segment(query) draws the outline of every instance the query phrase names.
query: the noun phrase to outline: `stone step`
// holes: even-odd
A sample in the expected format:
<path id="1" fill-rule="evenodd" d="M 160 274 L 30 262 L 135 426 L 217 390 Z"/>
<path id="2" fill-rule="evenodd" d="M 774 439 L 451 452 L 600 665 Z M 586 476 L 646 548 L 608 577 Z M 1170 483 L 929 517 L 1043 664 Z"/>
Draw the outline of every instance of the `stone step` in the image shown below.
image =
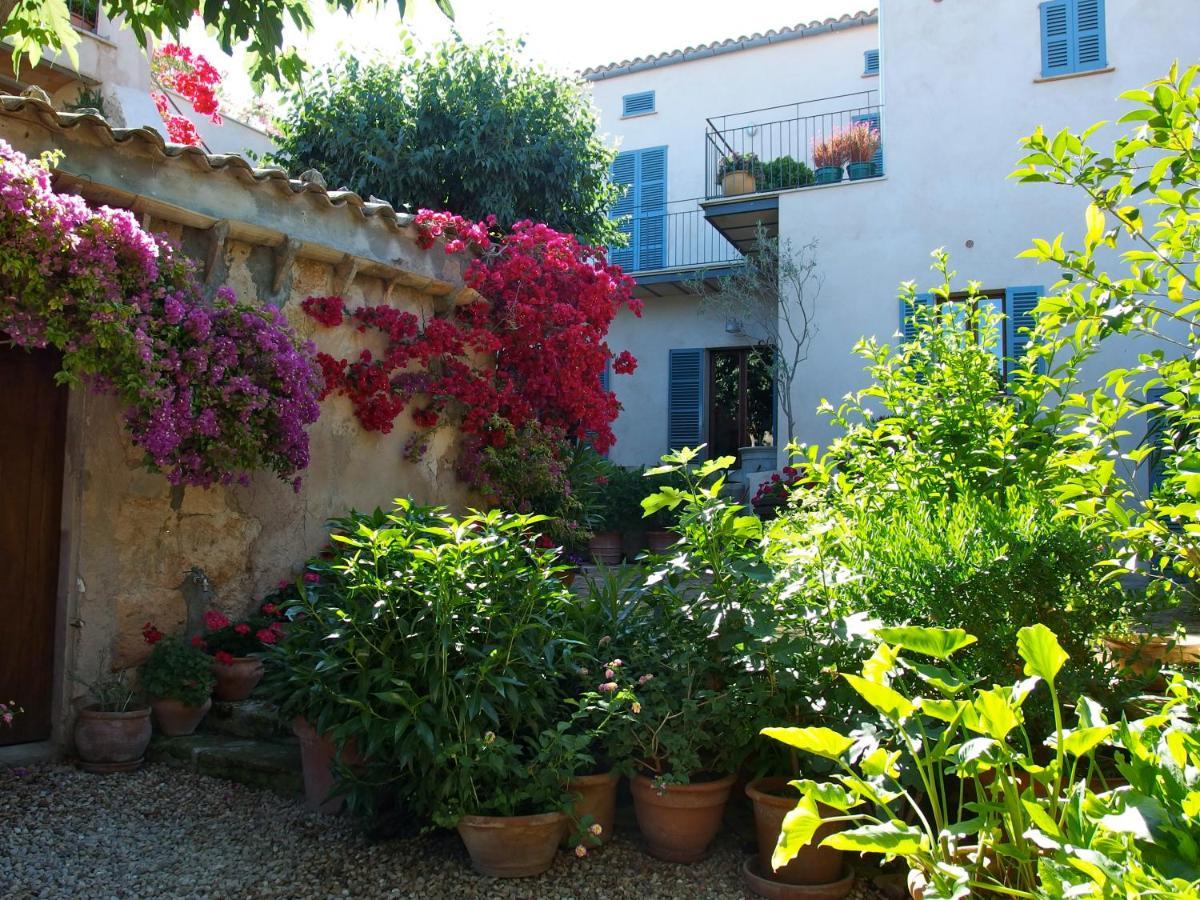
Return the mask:
<path id="1" fill-rule="evenodd" d="M 252 739 L 217 733 L 199 733 L 190 736 L 178 737 L 154 736 L 146 755 L 148 760 L 210 776 L 268 789 L 287 795 L 303 793 L 303 785 L 299 745 L 295 739 L 277 740 Z"/>
<path id="2" fill-rule="evenodd" d="M 265 701 L 251 699 L 237 702 L 214 700 L 213 706 L 201 725 L 203 731 L 219 733 L 241 738 L 273 740 L 286 740 L 292 737 L 291 727 L 282 721 L 275 706 Z"/>

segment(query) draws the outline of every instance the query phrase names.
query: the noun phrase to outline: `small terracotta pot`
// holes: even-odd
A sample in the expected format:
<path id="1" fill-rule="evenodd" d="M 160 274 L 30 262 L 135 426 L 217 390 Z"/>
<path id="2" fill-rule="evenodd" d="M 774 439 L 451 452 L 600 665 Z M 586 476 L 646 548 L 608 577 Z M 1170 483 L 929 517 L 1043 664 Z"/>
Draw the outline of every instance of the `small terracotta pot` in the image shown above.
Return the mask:
<path id="1" fill-rule="evenodd" d="M 149 707 L 123 712 L 106 712 L 91 706 L 79 711 L 74 730 L 74 741 L 80 760 L 80 767 L 89 772 L 104 773 L 133 770 L 140 766 L 152 734 Z"/>
<path id="2" fill-rule="evenodd" d="M 589 542 L 589 551 L 597 564 L 606 565 L 618 565 L 622 559 L 621 534 L 616 531 L 596 532 Z"/>
<path id="3" fill-rule="evenodd" d="M 679 539 L 679 535 L 672 531 L 663 529 L 646 531 L 646 537 L 648 549 L 651 553 L 660 555 L 669 551 Z"/>
<path id="4" fill-rule="evenodd" d="M 153 714 L 154 721 L 160 733 L 169 737 L 192 735 L 213 704 L 210 696 L 199 706 L 189 706 L 176 698 L 151 698 L 150 704 Z"/>
<path id="5" fill-rule="evenodd" d="M 572 807 L 573 819 L 578 822 L 590 817 L 588 825 L 597 824 L 602 828 L 599 835 L 587 833 L 583 840 L 585 847 L 597 847 L 608 843 L 613 837 L 617 792 L 620 776 L 615 770 L 599 774 L 576 776 L 567 783 L 567 794 L 578 796 Z M 572 836 L 568 832 L 567 841 Z"/>
<path id="6" fill-rule="evenodd" d="M 841 823 L 823 824 L 816 832 L 811 842 L 800 850 L 792 860 L 779 870 L 772 870 L 771 859 L 779 837 L 784 817 L 796 807 L 799 797 L 785 794 L 789 779 L 782 777 L 758 778 L 746 786 L 745 791 L 753 803 L 758 844 L 758 861 L 757 874 L 770 880 L 792 885 L 822 885 L 839 881 L 844 875 L 843 851 L 818 846 L 824 838 L 840 829 Z M 836 811 L 826 806 L 818 806 L 822 816 L 836 815 Z"/>
<path id="7" fill-rule="evenodd" d="M 483 875 L 506 878 L 526 877 L 542 874 L 551 866 L 568 824 L 568 818 L 560 811 L 546 814 L 513 817 L 463 816 L 458 822 L 457 829 L 468 851 L 474 869 Z"/>
<path id="8" fill-rule="evenodd" d="M 725 808 L 736 776 L 732 774 L 718 780 L 684 785 L 666 785 L 661 795 L 651 779 L 643 775 L 634 776 L 631 782 L 636 818 L 650 855 L 669 862 L 688 863 L 703 860 L 719 830 Z"/>
<path id="9" fill-rule="evenodd" d="M 342 796 L 330 797 L 336 780 L 333 770 L 333 762 L 336 755 L 342 764 L 354 766 L 361 761 L 354 741 L 349 742 L 339 754 L 332 740 L 326 735 L 321 735 L 302 717 L 296 717 L 292 722 L 293 732 L 299 740 L 300 746 L 306 805 L 310 809 L 326 814 L 337 814 L 345 803 Z"/>
<path id="10" fill-rule="evenodd" d="M 741 871 L 743 884 L 751 893 L 769 900 L 840 900 L 851 892 L 855 883 L 855 874 L 851 871 L 843 871 L 837 881 L 821 884 L 789 884 L 773 880 L 764 874 L 758 855 L 751 855 L 745 861 Z"/>
<path id="11" fill-rule="evenodd" d="M 226 664 L 213 660 L 213 672 L 216 678 L 213 694 L 216 699 L 224 701 L 241 701 L 248 698 L 263 676 L 263 664 L 261 660 L 253 657 L 234 657 L 231 663 Z"/>

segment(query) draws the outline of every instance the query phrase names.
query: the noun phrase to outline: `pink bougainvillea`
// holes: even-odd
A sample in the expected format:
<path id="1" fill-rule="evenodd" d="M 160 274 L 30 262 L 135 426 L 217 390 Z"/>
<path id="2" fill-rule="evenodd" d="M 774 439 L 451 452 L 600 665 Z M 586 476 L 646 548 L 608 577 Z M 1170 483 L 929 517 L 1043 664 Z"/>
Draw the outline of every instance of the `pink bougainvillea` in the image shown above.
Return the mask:
<path id="1" fill-rule="evenodd" d="M 204 56 L 176 43 L 166 43 L 156 48 L 151 64 L 153 80 L 161 87 L 172 90 L 187 99 L 195 112 L 208 118 L 215 124 L 222 124 L 217 89 L 222 79 L 220 74 Z M 187 117 L 172 109 L 168 97 L 160 91 L 155 91 L 152 96 L 160 115 L 165 123 L 170 140 L 180 144 L 200 145 L 201 138 L 195 126 Z"/>
<path id="2" fill-rule="evenodd" d="M 164 473 L 172 484 L 206 485 L 246 480 L 250 471 L 265 467 L 290 480 L 309 463 L 307 426 L 317 419 L 320 379 L 312 345 L 299 342 L 279 311 L 240 302 L 225 288 L 210 302 L 203 296 L 190 263 L 169 242 L 145 232 L 131 212 L 101 207 L 93 209 L 80 197 L 53 192 L 48 170 L 0 141 L 0 330 L 11 344 L 32 348 L 52 346 L 62 352 L 62 381 L 91 383 L 96 389 L 116 394 L 125 405 L 125 427 L 150 466 Z"/>
<path id="3" fill-rule="evenodd" d="M 613 354 L 605 340 L 612 320 L 623 306 L 640 315 L 641 303 L 632 296 L 633 279 L 607 263 L 602 249 L 590 247 L 541 223 L 517 222 L 510 232 L 497 236 L 492 219 L 476 223 L 451 214 L 421 210 L 416 218 L 419 245 L 428 249 L 444 237 L 446 253 L 471 253 L 464 279 L 481 297 L 447 317 L 421 322 L 414 314 L 385 306 L 363 306 L 348 312 L 340 297 L 311 297 L 302 306 L 311 317 L 332 328 L 347 319 L 360 331 L 372 330 L 386 335 L 387 347 L 379 357 L 364 349 L 354 361 L 317 354 L 325 377 L 325 394 L 347 395 L 361 424 L 368 430 L 390 432 L 397 417 L 411 404 L 414 424 L 427 429 L 452 419 L 468 437 L 467 449 L 501 443 L 532 419 L 605 452 L 613 443 L 611 424 L 620 409 L 614 394 L 602 386 L 601 376 Z M 613 359 L 613 372 L 627 375 L 637 367 L 634 357 L 624 350 Z"/>

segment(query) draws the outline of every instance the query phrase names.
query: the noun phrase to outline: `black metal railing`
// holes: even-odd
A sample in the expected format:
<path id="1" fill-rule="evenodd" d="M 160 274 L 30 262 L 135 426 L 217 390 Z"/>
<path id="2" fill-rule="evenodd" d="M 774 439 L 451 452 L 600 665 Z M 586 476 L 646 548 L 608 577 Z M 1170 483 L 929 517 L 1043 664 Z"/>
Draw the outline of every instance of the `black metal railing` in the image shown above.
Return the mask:
<path id="1" fill-rule="evenodd" d="M 99 5 L 98 0 L 66 0 L 73 24 L 86 30 L 95 31 L 98 23 Z"/>
<path id="2" fill-rule="evenodd" d="M 741 262 L 742 254 L 709 223 L 698 204 L 700 198 L 670 202 L 662 209 L 624 220 L 623 229 L 629 236 L 629 247 L 609 249 L 609 261 L 619 264 L 628 273 L 635 274 L 663 270 L 699 269 Z"/>
<path id="3" fill-rule="evenodd" d="M 816 183 L 824 183 L 833 178 L 830 172 L 819 175 L 813 155 L 814 146 L 849 131 L 856 126 L 864 125 L 880 139 L 869 170 L 859 167 L 846 173 L 852 178 L 875 177 L 883 174 L 882 111 L 877 90 L 854 93 L 708 118 L 705 140 L 707 200 L 735 194 L 794 189 Z M 752 182 L 744 177 L 724 178 L 724 172 L 733 169 L 752 176 Z"/>

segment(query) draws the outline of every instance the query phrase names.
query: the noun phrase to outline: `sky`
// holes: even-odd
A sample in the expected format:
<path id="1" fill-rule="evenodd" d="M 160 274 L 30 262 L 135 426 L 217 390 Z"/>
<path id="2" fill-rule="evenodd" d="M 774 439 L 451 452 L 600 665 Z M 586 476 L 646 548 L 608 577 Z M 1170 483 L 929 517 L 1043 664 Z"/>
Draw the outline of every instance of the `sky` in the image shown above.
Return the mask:
<path id="1" fill-rule="evenodd" d="M 430 0 L 408 0 L 408 14 L 403 25 L 391 1 L 383 11 L 363 9 L 350 16 L 329 12 L 315 0 L 316 29 L 310 36 L 289 35 L 312 65 L 334 62 L 343 50 L 362 56 L 386 56 L 399 45 L 401 29 L 407 27 L 419 44 L 432 44 L 448 36 L 455 27 L 469 42 L 482 42 L 499 29 L 511 37 L 524 37 L 529 55 L 554 69 L 570 72 L 597 65 L 853 12 L 873 5 L 849 0 L 689 0 L 605 0 L 601 3 L 572 0 L 452 0 L 457 18 L 451 24 Z M 185 42 L 206 55 L 224 74 L 227 95 L 239 105 L 253 96 L 241 59 L 225 57 L 197 24 Z"/>

